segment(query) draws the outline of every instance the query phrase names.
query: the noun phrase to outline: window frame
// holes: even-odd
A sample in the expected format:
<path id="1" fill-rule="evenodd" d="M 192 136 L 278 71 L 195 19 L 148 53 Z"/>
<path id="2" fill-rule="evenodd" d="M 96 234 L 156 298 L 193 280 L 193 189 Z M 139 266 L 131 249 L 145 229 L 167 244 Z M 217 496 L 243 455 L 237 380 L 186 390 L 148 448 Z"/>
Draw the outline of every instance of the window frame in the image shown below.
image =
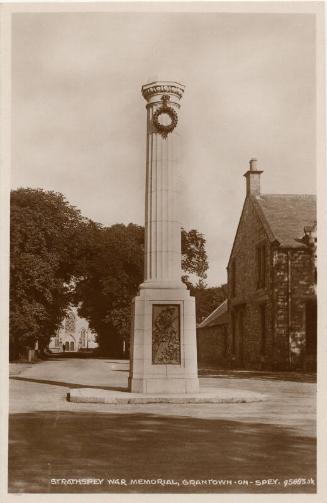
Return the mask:
<path id="1" fill-rule="evenodd" d="M 259 303 L 260 321 L 260 353 L 261 357 L 266 355 L 267 343 L 267 307 L 266 303 L 261 303 L 260 305 Z"/>
<path id="2" fill-rule="evenodd" d="M 233 310 L 231 314 L 231 333 L 232 331 L 231 352 L 234 357 L 236 354 L 236 323 L 237 321 L 236 316 L 236 312 Z"/>
<path id="3" fill-rule="evenodd" d="M 256 245 L 255 252 L 256 260 L 255 258 L 256 266 L 256 288 L 257 290 L 261 289 L 265 289 L 267 286 L 267 264 L 268 262 L 267 257 L 267 253 L 268 249 L 266 241 L 262 241 Z"/>
<path id="4" fill-rule="evenodd" d="M 236 261 L 234 257 L 231 262 L 231 268 L 230 272 L 231 280 L 231 297 L 235 297 L 236 295 Z"/>

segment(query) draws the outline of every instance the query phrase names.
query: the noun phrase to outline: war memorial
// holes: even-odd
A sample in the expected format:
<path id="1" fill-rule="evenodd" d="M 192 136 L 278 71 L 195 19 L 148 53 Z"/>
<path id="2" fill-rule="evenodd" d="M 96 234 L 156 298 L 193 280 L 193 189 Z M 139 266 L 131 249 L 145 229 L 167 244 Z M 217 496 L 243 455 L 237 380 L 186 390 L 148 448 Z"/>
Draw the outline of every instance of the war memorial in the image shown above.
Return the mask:
<path id="1" fill-rule="evenodd" d="M 175 82 L 155 82 L 142 87 L 142 93 L 147 103 L 146 199 L 145 208 L 145 257 L 144 282 L 140 285 L 139 294 L 134 300 L 134 316 L 132 334 L 131 366 L 129 383 L 130 391 L 146 393 L 193 393 L 199 390 L 197 371 L 195 312 L 195 302 L 181 280 L 181 227 L 178 204 L 179 178 L 178 167 L 178 135 L 175 131 L 178 121 L 178 113 L 185 86 Z"/>
<path id="2" fill-rule="evenodd" d="M 144 278 L 132 305 L 131 349 L 129 379 L 127 391 L 85 388 L 71 389 L 67 396 L 69 402 L 116 403 L 224 403 L 261 401 L 265 399 L 264 395 L 258 393 L 240 390 L 231 392 L 225 389 L 199 388 L 197 357 L 195 299 L 190 294 L 182 280 L 181 259 L 181 231 L 179 193 L 183 177 L 180 171 L 177 127 L 180 108 L 185 86 L 175 81 L 157 81 L 142 86 L 142 95 L 146 101 L 146 165 Z"/>

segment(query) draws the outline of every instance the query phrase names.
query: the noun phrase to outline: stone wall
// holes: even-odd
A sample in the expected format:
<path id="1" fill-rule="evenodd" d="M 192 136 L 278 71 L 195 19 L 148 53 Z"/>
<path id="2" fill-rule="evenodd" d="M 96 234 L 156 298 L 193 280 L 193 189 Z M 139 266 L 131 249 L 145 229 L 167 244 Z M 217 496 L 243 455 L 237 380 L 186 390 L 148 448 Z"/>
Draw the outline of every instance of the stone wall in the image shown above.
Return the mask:
<path id="1" fill-rule="evenodd" d="M 315 297 L 315 267 L 313 252 L 308 248 L 283 249 L 269 242 L 263 225 L 250 198 L 246 198 L 239 226 L 228 267 L 228 292 L 229 306 L 228 347 L 227 351 L 233 368 L 272 369 L 303 368 L 306 364 L 306 302 Z M 257 266 L 256 247 L 264 243 L 266 244 L 266 267 L 265 286 L 258 289 L 257 278 Z M 265 306 L 265 328 L 263 345 L 262 306 Z M 233 266 L 235 262 L 235 287 L 233 292 Z"/>
<path id="2" fill-rule="evenodd" d="M 233 367 L 256 368 L 272 368 L 272 338 L 273 327 L 272 320 L 271 269 L 270 265 L 272 258 L 269 244 L 265 230 L 250 199 L 248 197 L 245 202 L 228 269 L 229 326 L 228 351 Z M 256 246 L 266 244 L 266 266 L 265 287 L 257 289 L 257 277 Z M 262 351 L 261 305 L 266 305 L 265 351 Z M 235 287 L 235 295 L 232 294 L 232 264 L 235 260 L 235 272 L 236 276 Z M 235 347 L 233 352 L 233 322 L 235 326 Z"/>
<path id="3" fill-rule="evenodd" d="M 197 348 L 198 366 L 202 367 L 207 364 L 221 367 L 225 367 L 227 362 L 227 339 L 228 333 L 227 328 L 227 324 L 216 325 L 216 326 L 200 328 L 197 329 Z"/>
<path id="4" fill-rule="evenodd" d="M 275 311 L 275 347 L 274 356 L 275 364 L 283 367 L 302 368 L 305 364 L 306 321 L 305 317 L 306 307 L 306 302 L 315 296 L 314 283 L 315 279 L 314 264 L 314 257 L 309 249 L 281 249 L 274 252 L 274 289 Z"/>
<path id="5" fill-rule="evenodd" d="M 238 300 L 246 299 L 258 291 L 256 283 L 257 279 L 255 272 L 256 268 L 256 244 L 267 242 L 267 237 L 264 229 L 256 213 L 251 200 L 247 198 L 244 205 L 238 230 L 233 247 L 232 253 L 228 268 L 228 295 L 230 299 L 232 295 L 231 288 L 231 262 L 235 259 L 236 267 L 236 294 L 233 300 L 237 303 Z M 266 284 L 269 288 L 270 277 L 267 271 L 266 280 Z M 270 256 L 268 251 L 267 264 L 269 264 Z"/>

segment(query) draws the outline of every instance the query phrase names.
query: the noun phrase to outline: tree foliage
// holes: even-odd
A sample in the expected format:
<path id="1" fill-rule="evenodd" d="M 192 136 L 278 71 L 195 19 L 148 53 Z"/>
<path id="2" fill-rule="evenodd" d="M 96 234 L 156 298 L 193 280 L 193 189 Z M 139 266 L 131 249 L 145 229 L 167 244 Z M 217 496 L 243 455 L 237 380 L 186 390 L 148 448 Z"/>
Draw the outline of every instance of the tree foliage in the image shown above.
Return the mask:
<path id="1" fill-rule="evenodd" d="M 26 347 L 33 347 L 37 339 L 41 347 L 45 347 L 58 328 L 71 302 L 79 306 L 79 314 L 88 320 L 91 328 L 98 334 L 98 341 L 104 353 L 120 356 L 124 341 L 129 342 L 131 317 L 131 302 L 144 278 L 144 228 L 134 224 L 117 224 L 110 227 L 104 227 L 82 217 L 79 210 L 69 204 L 62 194 L 38 189 L 18 189 L 11 193 L 11 267 L 10 290 L 10 331 L 11 345 L 18 353 Z M 202 289 L 208 267 L 204 236 L 193 229 L 189 232 L 181 230 L 183 281 L 191 288 Z"/>
<path id="2" fill-rule="evenodd" d="M 195 296 L 196 302 L 196 320 L 198 324 L 202 321 L 227 298 L 227 286 L 228 285 L 224 284 L 218 287 L 210 287 L 208 288 L 201 285 L 196 286 L 191 288 L 191 294 Z"/>
<path id="3" fill-rule="evenodd" d="M 181 242 L 182 258 L 182 270 L 186 273 L 182 278 L 190 290 L 194 286 L 190 277 L 196 279 L 199 286 L 205 286 L 204 280 L 207 278 L 206 272 L 208 269 L 208 261 L 205 246 L 206 241 L 203 234 L 194 229 L 187 232 L 182 228 Z"/>
<path id="4" fill-rule="evenodd" d="M 143 281 L 143 254 L 144 228 L 133 224 L 126 225 L 117 224 L 107 228 L 99 226 L 92 228 L 89 234 L 89 243 L 88 260 L 85 261 L 83 273 L 75 288 L 76 302 L 80 303 L 79 314 L 89 320 L 90 327 L 98 333 L 98 341 L 103 352 L 115 356 L 121 349 L 123 340 L 128 340 L 130 329 L 130 318 L 131 300 L 136 294 L 138 286 Z"/>
<path id="5" fill-rule="evenodd" d="M 81 216 L 80 212 L 66 201 L 62 194 L 36 189 L 18 189 L 11 192 L 11 209 L 10 220 L 11 224 L 10 247 L 10 338 L 11 356 L 16 357 L 26 348 L 34 346 L 37 339 L 41 348 L 45 347 L 62 320 L 71 297 L 71 281 L 75 273 L 76 260 L 79 254 L 83 228 L 87 227 L 87 222 Z"/>

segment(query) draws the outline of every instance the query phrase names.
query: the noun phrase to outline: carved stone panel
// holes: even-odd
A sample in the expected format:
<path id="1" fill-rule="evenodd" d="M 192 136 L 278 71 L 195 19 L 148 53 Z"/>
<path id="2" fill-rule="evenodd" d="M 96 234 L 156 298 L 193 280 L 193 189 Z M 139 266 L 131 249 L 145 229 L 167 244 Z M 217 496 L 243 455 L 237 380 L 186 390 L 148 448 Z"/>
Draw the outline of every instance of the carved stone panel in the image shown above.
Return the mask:
<path id="1" fill-rule="evenodd" d="M 181 364 L 180 334 L 180 304 L 154 304 L 152 308 L 152 364 Z"/>

